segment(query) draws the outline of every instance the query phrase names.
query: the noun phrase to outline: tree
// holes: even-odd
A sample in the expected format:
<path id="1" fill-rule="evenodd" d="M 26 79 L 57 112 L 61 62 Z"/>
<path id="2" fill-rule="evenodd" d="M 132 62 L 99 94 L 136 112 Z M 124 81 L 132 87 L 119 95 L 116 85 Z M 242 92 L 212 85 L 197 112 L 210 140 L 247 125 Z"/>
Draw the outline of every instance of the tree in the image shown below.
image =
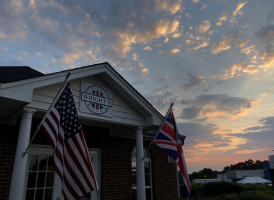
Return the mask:
<path id="1" fill-rule="evenodd" d="M 198 171 L 200 172 L 193 172 L 193 173 L 189 175 L 190 180 L 192 181 L 194 179 L 200 179 L 213 178 L 217 178 L 217 175 L 218 171 L 213 171 L 212 169 L 208 168 L 203 168 L 205 169 Z"/>
<path id="2" fill-rule="evenodd" d="M 249 170 L 264 169 L 267 162 L 268 164 L 268 161 L 267 160 L 263 161 L 258 160 L 257 159 L 255 163 L 252 159 L 250 159 L 244 162 L 240 162 L 236 164 L 224 167 L 223 171 L 226 172 L 226 171 L 243 170 Z"/>

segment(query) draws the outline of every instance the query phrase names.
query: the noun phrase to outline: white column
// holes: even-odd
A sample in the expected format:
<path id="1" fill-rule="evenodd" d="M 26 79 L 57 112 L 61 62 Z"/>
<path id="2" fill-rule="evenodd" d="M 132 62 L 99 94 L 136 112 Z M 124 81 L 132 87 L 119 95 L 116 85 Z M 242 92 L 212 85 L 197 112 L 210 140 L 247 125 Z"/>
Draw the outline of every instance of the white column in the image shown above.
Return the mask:
<path id="1" fill-rule="evenodd" d="M 31 130 L 32 118 L 34 111 L 35 110 L 30 110 L 24 109 L 22 115 L 19 133 L 15 157 L 11 183 L 9 200 L 16 200 L 23 199 L 24 197 L 25 192 L 24 191 L 25 187 L 27 167 L 28 156 L 29 155 L 24 153 L 29 143 Z"/>
<path id="2" fill-rule="evenodd" d="M 144 166 L 144 162 L 143 143 L 143 135 L 142 130 L 141 128 L 137 128 L 136 135 L 136 162 L 137 180 L 137 200 L 146 200 L 145 187 L 145 179 Z"/>

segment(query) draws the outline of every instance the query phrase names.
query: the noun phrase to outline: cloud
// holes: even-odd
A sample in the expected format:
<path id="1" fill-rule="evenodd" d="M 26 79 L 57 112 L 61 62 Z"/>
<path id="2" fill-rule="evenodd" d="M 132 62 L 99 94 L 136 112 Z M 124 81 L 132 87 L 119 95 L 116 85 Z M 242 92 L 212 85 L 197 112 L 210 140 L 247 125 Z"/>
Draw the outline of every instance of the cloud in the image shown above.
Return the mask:
<path id="1" fill-rule="evenodd" d="M 148 100 L 151 104 L 155 106 L 155 108 L 159 110 L 160 111 L 166 112 L 166 111 L 171 104 L 172 103 L 176 104 L 176 103 L 180 102 L 181 99 L 180 96 L 177 95 L 172 92 L 168 91 L 160 91 L 152 95 L 145 95 L 146 99 L 148 99 Z"/>
<path id="2" fill-rule="evenodd" d="M 246 2 L 241 2 L 236 5 L 236 9 L 233 11 L 232 16 L 242 15 L 243 13 L 242 8 L 247 4 L 247 0 Z"/>
<path id="3" fill-rule="evenodd" d="M 253 154 L 257 152 L 261 152 L 266 150 L 266 148 L 262 148 L 264 149 L 245 149 L 233 152 L 235 153 L 233 154 L 243 154 L 241 155 Z"/>
<path id="4" fill-rule="evenodd" d="M 139 55 L 135 52 L 132 54 L 133 60 L 137 61 L 139 59 Z"/>
<path id="5" fill-rule="evenodd" d="M 195 4 L 199 2 L 201 0 L 193 0 L 191 1 Z"/>
<path id="6" fill-rule="evenodd" d="M 241 70 L 245 73 L 250 74 L 254 74 L 259 72 L 258 68 L 257 67 L 257 66 L 251 64 L 244 66 L 245 67 Z"/>
<path id="7" fill-rule="evenodd" d="M 259 66 L 259 68 L 261 68 L 265 70 L 265 71 L 269 69 L 274 67 L 274 24 L 271 24 L 263 27 L 254 34 L 254 36 L 258 39 L 259 39 L 262 44 L 263 48 L 259 57 L 261 61 L 261 63 Z"/>
<path id="8" fill-rule="evenodd" d="M 256 48 L 255 50 L 256 46 L 257 45 L 253 45 L 249 46 L 241 50 L 241 53 L 244 53 L 248 55 L 252 53 L 256 53 Z"/>
<path id="9" fill-rule="evenodd" d="M 196 28 L 196 32 L 201 33 L 205 33 L 210 29 L 211 25 L 210 21 L 209 20 L 205 20 L 201 23 L 203 24 L 201 24 Z"/>
<path id="10" fill-rule="evenodd" d="M 222 38 L 224 40 L 217 42 L 219 43 L 214 43 L 211 47 L 211 53 L 216 54 L 221 53 L 219 52 L 225 51 L 230 49 L 234 46 L 242 48 L 248 44 L 248 40 L 241 37 L 241 33 L 238 31 L 232 34 L 228 35 L 223 35 Z"/>
<path id="11" fill-rule="evenodd" d="M 217 26 L 221 26 L 223 23 L 224 22 L 228 20 L 226 19 L 228 19 L 226 15 L 221 15 L 223 16 L 219 17 L 218 22 L 216 24 Z"/>
<path id="12" fill-rule="evenodd" d="M 224 80 L 238 77 L 239 75 L 240 77 L 240 72 L 242 72 L 242 69 L 241 64 L 235 64 L 230 67 L 226 69 L 225 69 L 224 73 L 220 76 L 220 79 Z"/>
<path id="13" fill-rule="evenodd" d="M 197 46 L 192 49 L 195 51 L 196 51 L 200 49 L 208 46 L 209 44 L 209 42 L 205 42 L 201 43 Z"/>
<path id="14" fill-rule="evenodd" d="M 168 1 L 170 0 L 156 0 L 155 3 L 154 9 L 153 10 L 157 12 L 162 11 L 168 11 L 172 14 L 174 15 L 175 14 L 181 10 L 182 9 L 181 4 L 182 4 L 182 0 Z"/>
<path id="15" fill-rule="evenodd" d="M 133 58 L 130 64 L 124 65 L 130 56 L 134 53 L 133 46 L 139 44 L 146 47 L 143 50 L 152 51 L 152 47 L 147 45 L 154 40 L 161 38 L 175 38 L 181 36 L 183 27 L 177 14 L 183 10 L 182 4 L 182 0 L 159 0 L 148 2 L 144 0 L 137 1 L 113 2 L 104 3 L 104 9 L 102 9 L 102 2 L 97 0 L 90 4 L 83 2 L 68 1 L 64 4 L 57 1 L 30 0 L 25 4 L 18 0 L 11 0 L 2 3 L 0 9 L 0 40 L 23 40 L 28 39 L 28 43 L 33 44 L 46 56 L 48 51 L 51 57 L 47 60 L 55 60 L 56 67 L 59 64 L 70 64 L 74 61 L 79 65 L 87 65 L 90 61 L 95 59 L 99 62 L 107 61 L 121 68 L 126 68 L 135 65 L 136 57 Z M 142 75 L 148 74 L 149 69 L 140 69 Z M 96 51 L 98 46 L 100 46 L 100 51 Z M 86 53 L 91 51 L 92 55 Z M 73 55 L 70 59 L 67 57 Z"/>
<path id="16" fill-rule="evenodd" d="M 149 75 L 149 71 L 148 68 L 143 67 L 145 68 L 141 69 L 142 70 L 138 73 L 143 77 L 147 77 Z"/>
<path id="17" fill-rule="evenodd" d="M 243 13 L 242 9 L 247 3 L 247 1 L 243 2 L 241 2 L 237 4 L 235 9 L 232 14 L 232 15 L 229 20 L 229 23 L 232 25 L 239 23 L 238 22 L 236 18 L 236 16 L 241 15 L 243 15 L 244 11 Z"/>
<path id="18" fill-rule="evenodd" d="M 36 28 L 36 30 L 38 30 L 42 32 L 47 32 L 49 33 L 56 32 L 56 30 L 57 30 L 59 26 L 59 22 L 55 20 L 53 20 L 49 18 L 42 18 L 38 15 L 36 14 L 31 17 L 32 19 L 33 26 L 37 27 Z"/>
<path id="19" fill-rule="evenodd" d="M 166 75 L 164 76 L 162 76 L 158 78 L 156 79 L 161 82 L 164 81 L 168 80 L 168 76 Z"/>
<path id="20" fill-rule="evenodd" d="M 147 46 L 143 48 L 145 49 L 144 50 L 148 51 L 152 51 L 152 50 L 151 46 Z"/>
<path id="21" fill-rule="evenodd" d="M 207 8 L 207 5 L 205 3 L 201 8 L 201 10 L 203 10 Z"/>
<path id="22" fill-rule="evenodd" d="M 170 56 L 176 54 L 178 54 L 180 51 L 180 49 L 171 49 L 167 51 L 166 54 L 166 55 Z"/>
<path id="23" fill-rule="evenodd" d="M 191 89 L 200 85 L 204 84 L 205 82 L 204 78 L 200 76 L 194 76 L 190 74 L 189 75 L 189 80 L 185 83 L 183 84 L 181 88 L 185 91 Z"/>
<path id="24" fill-rule="evenodd" d="M 252 100 L 249 100 L 245 98 L 237 97 L 232 97 L 225 94 L 215 94 L 211 95 L 201 95 L 194 99 L 183 100 L 181 103 L 184 105 L 189 105 L 189 107 L 183 109 L 182 118 L 191 119 L 199 118 L 204 119 L 210 119 L 216 117 L 223 116 L 227 116 L 236 117 L 242 113 L 246 112 L 248 110 L 252 109 Z"/>

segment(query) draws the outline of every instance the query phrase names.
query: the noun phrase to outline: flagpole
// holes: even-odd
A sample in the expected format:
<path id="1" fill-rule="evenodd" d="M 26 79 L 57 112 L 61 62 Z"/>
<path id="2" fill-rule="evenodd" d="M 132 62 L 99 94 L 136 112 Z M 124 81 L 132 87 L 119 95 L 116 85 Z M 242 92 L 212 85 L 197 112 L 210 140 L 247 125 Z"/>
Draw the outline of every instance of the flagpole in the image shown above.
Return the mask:
<path id="1" fill-rule="evenodd" d="M 48 112 L 51 108 L 57 97 L 62 89 L 66 83 L 71 73 L 69 72 L 68 72 L 65 79 L 62 84 L 58 92 L 57 92 L 55 97 L 54 98 L 54 99 L 48 109 L 46 113 L 48 113 Z M 29 144 L 26 149 L 24 153 L 24 155 L 27 153 L 30 146 L 34 140 L 37 134 L 40 129 L 40 126 L 37 126 L 36 130 L 33 135 L 29 143 Z"/>
<path id="2" fill-rule="evenodd" d="M 173 104 L 172 102 L 164 118 L 161 123 L 161 124 L 158 129 L 157 133 L 154 138 L 153 141 L 152 141 L 147 149 L 148 152 L 151 147 L 155 138 L 156 138 L 158 133 L 162 126 L 167 116 L 167 115 L 172 107 L 173 105 Z"/>

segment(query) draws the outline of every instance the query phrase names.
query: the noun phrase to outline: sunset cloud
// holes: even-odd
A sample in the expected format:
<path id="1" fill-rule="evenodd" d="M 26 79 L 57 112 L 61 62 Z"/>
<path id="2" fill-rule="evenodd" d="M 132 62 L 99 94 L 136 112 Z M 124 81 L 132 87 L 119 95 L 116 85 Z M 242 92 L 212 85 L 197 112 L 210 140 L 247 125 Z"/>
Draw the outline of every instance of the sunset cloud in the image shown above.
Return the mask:
<path id="1" fill-rule="evenodd" d="M 152 51 L 152 50 L 151 46 L 147 46 L 143 48 L 145 49 L 144 50 L 148 51 Z"/>
<path id="2" fill-rule="evenodd" d="M 146 97 L 149 101 L 151 103 L 158 109 L 161 111 L 166 112 L 167 107 L 172 103 L 176 104 L 177 103 L 181 100 L 180 96 L 177 95 L 172 92 L 168 91 L 160 91 L 152 95 L 146 95 Z"/>
<path id="3" fill-rule="evenodd" d="M 240 73 L 242 70 L 242 68 L 240 64 L 235 64 L 233 65 L 229 68 L 225 69 L 224 73 L 219 77 L 224 80 L 238 77 L 239 75 L 240 77 Z"/>
<path id="4" fill-rule="evenodd" d="M 199 76 L 194 76 L 190 74 L 189 73 L 189 78 L 187 82 L 183 84 L 181 88 L 185 91 L 193 88 L 194 87 L 201 85 L 204 83 L 205 83 L 205 81 L 203 77 Z"/>
<path id="5" fill-rule="evenodd" d="M 248 55 L 252 53 L 255 53 L 256 51 L 255 47 L 256 49 L 256 45 L 252 45 L 250 46 L 249 46 L 241 50 L 241 53 L 244 53 Z"/>
<path id="6" fill-rule="evenodd" d="M 189 100 L 183 100 L 182 103 L 184 105 L 189 105 L 189 107 L 183 109 L 182 118 L 191 119 L 200 118 L 209 119 L 220 116 L 229 116 L 233 117 L 237 116 L 248 109 L 252 109 L 252 100 L 249 100 L 245 98 L 228 96 L 224 94 L 223 95 L 219 94 L 215 94 L 217 95 L 201 95 L 196 98 L 197 99 Z"/>
<path id="7" fill-rule="evenodd" d="M 181 8 L 182 0 L 168 1 L 170 0 L 156 0 L 155 2 L 154 11 L 158 12 L 161 11 L 166 10 L 170 12 L 171 14 L 175 14 L 181 10 Z"/>
<path id="8" fill-rule="evenodd" d="M 201 23 L 203 24 L 201 24 L 196 28 L 196 32 L 201 33 L 205 33 L 210 29 L 211 25 L 210 21 L 209 20 L 205 20 Z"/>
<path id="9" fill-rule="evenodd" d="M 247 1 L 239 3 L 236 5 L 236 9 L 233 11 L 232 16 L 242 15 L 243 13 L 242 9 L 247 3 Z"/>
<path id="10" fill-rule="evenodd" d="M 178 54 L 180 51 L 180 49 L 171 49 L 167 51 L 166 54 L 166 55 L 170 56 L 171 55 Z"/>
<path id="11" fill-rule="evenodd" d="M 216 54 L 221 53 L 219 52 L 225 51 L 230 49 L 234 46 L 241 48 L 247 45 L 248 44 L 248 40 L 243 38 L 241 38 L 241 36 L 240 32 L 235 32 L 235 33 L 228 35 L 226 35 L 222 36 L 223 40 L 216 43 L 211 46 L 211 53 Z"/>
<path id="12" fill-rule="evenodd" d="M 261 152 L 267 150 L 265 149 L 242 149 L 244 150 L 235 151 L 234 154 L 241 154 L 245 155 L 248 154 L 252 154 L 256 152 Z"/>
<path id="13" fill-rule="evenodd" d="M 228 19 L 226 15 L 221 15 L 223 16 L 219 17 L 218 22 L 216 24 L 217 26 L 221 26 L 223 23 L 224 22 L 228 20 L 226 19 Z"/>

